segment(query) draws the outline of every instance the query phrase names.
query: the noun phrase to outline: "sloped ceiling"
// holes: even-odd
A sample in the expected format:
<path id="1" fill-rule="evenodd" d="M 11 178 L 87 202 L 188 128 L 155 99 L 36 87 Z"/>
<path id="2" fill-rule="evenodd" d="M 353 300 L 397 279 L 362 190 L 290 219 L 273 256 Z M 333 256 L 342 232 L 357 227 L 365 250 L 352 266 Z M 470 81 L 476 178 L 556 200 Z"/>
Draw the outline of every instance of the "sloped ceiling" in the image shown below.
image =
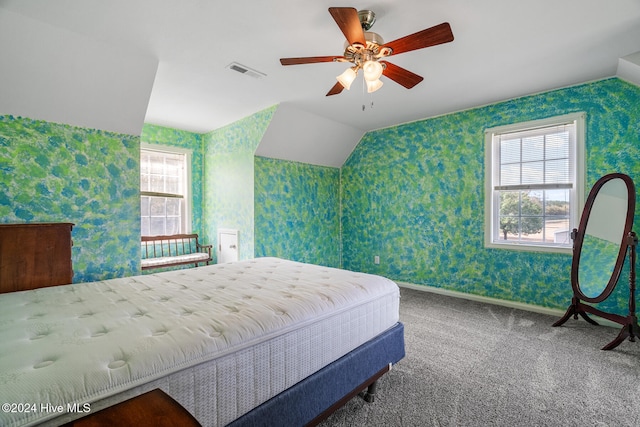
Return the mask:
<path id="1" fill-rule="evenodd" d="M 124 47 L 118 47 L 7 11 L 0 12 L 0 114 L 8 114 L 134 135 L 140 135 L 153 85 L 158 62 L 155 57 Z"/>
<path id="2" fill-rule="evenodd" d="M 618 64 L 617 72 L 617 76 L 623 79 L 640 86 L 640 52 L 636 52 L 636 53 L 620 58 Z"/>
<path id="3" fill-rule="evenodd" d="M 355 147 L 364 134 L 362 130 L 300 109 L 286 103 L 279 105 L 256 151 L 256 155 L 325 166 L 340 167 Z"/>
<path id="4" fill-rule="evenodd" d="M 342 5 L 329 1 L 303 2 L 296 0 L 253 1 L 93 0 L 0 0 L 0 81 L 0 113 L 31 115 L 34 110 L 44 119 L 137 133 L 144 122 L 202 133 L 208 132 L 279 103 L 273 126 L 258 149 L 261 155 L 277 157 L 312 151 L 327 144 L 326 133 L 344 131 L 355 138 L 346 145 L 356 145 L 363 132 L 526 95 L 626 73 L 625 65 L 635 65 L 633 58 L 619 65 L 619 60 L 640 51 L 640 2 L 636 0 L 541 0 L 533 2 L 458 0 L 398 0 L 352 1 Z M 411 91 L 383 77 L 384 86 L 372 95 L 364 94 L 357 81 L 352 89 L 336 96 L 324 96 L 346 66 L 340 62 L 282 67 L 278 58 L 342 54 L 344 37 L 326 9 L 332 5 L 374 10 L 378 19 L 372 29 L 388 41 L 449 21 L 456 39 L 451 43 L 393 56 L 388 60 L 426 78 Z M 229 70 L 234 61 L 265 74 L 258 79 Z M 349 151 L 331 147 L 332 157 L 317 162 L 340 165 Z M 295 121 L 301 118 L 312 131 L 302 133 Z"/>

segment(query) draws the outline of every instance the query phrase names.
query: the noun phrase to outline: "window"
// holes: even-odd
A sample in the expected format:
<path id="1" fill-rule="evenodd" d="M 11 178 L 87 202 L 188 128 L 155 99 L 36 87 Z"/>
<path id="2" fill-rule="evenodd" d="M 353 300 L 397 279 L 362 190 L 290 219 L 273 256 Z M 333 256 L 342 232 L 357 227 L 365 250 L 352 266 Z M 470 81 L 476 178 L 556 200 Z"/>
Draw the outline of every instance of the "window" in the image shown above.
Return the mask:
<path id="1" fill-rule="evenodd" d="M 170 147 L 165 147 L 143 144 L 141 150 L 140 184 L 141 190 L 141 234 L 145 236 L 152 235 L 166 235 L 190 232 L 190 198 L 189 194 L 190 182 L 189 175 L 190 151 Z"/>
<path id="2" fill-rule="evenodd" d="M 485 246 L 490 247 L 547 251 L 570 252 L 572 245 L 570 235 L 572 228 L 577 228 L 583 203 L 584 147 L 584 114 L 580 113 L 489 129 L 485 133 L 486 159 Z"/>

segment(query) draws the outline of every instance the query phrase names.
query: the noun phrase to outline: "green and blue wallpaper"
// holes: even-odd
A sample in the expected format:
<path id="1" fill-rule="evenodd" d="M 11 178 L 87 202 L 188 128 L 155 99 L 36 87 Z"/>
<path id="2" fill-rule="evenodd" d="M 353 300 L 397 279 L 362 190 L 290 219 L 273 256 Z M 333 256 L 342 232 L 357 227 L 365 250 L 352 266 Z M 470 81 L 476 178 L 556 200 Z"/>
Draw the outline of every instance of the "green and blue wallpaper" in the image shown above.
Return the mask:
<path id="1" fill-rule="evenodd" d="M 366 134 L 342 168 L 342 212 L 343 268 L 381 274 L 396 280 L 507 300 L 563 309 L 569 304 L 571 296 L 570 277 L 571 256 L 567 255 L 484 248 L 484 130 L 492 127 L 582 111 L 586 112 L 586 193 L 600 176 L 613 171 L 629 174 L 637 183 L 640 179 L 640 88 L 614 78 L 512 100 L 474 109 L 379 130 Z M 617 296 L 603 303 L 602 308 L 625 314 L 628 295 L 625 279 L 617 289 Z M 380 255 L 380 265 L 373 264 L 374 255 Z"/>
<path id="2" fill-rule="evenodd" d="M 205 219 L 205 234 L 207 244 L 212 244 L 217 248 L 217 229 L 222 228 L 239 230 L 238 238 L 240 250 L 239 259 L 249 259 L 254 257 L 254 153 L 266 130 L 277 106 L 273 106 L 215 131 L 203 135 L 204 150 L 205 154 L 204 187 L 206 189 L 204 211 Z"/>
<path id="3" fill-rule="evenodd" d="M 273 256 L 303 262 L 335 267 L 340 267 L 340 206 L 339 201 L 340 179 L 340 170 L 336 168 L 317 166 L 295 162 L 271 159 L 257 156 L 255 160 L 255 256 Z"/>
<path id="4" fill-rule="evenodd" d="M 139 137 L 124 135 L 4 115 L 0 117 L 0 223 L 54 222 L 71 222 L 75 224 L 72 234 L 74 243 L 72 254 L 75 282 L 93 281 L 136 274 L 140 271 L 139 241 L 140 237 L 139 166 Z"/>

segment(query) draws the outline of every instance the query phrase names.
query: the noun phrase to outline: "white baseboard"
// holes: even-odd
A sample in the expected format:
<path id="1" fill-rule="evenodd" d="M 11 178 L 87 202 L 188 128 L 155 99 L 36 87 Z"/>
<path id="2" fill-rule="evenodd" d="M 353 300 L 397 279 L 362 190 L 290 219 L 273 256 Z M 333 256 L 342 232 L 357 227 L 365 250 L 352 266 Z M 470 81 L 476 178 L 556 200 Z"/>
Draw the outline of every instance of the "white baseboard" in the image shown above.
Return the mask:
<path id="1" fill-rule="evenodd" d="M 398 286 L 411 289 L 427 292 L 485 303 L 497 305 L 554 316 L 559 319 L 565 314 L 564 310 L 555 309 L 529 304 L 477 295 L 424 285 L 418 285 L 410 283 L 396 281 Z M 598 316 L 592 316 L 597 318 L 598 323 L 604 326 L 619 328 L 621 325 Z M 567 300 L 567 308 L 570 303 L 570 299 Z"/>

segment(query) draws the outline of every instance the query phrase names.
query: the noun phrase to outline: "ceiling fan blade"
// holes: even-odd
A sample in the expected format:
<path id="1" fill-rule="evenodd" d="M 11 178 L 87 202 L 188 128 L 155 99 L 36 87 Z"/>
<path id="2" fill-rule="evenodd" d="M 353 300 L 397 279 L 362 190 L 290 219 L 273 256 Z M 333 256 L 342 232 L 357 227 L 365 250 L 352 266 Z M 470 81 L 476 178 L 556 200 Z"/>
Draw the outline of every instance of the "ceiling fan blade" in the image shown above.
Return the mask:
<path id="1" fill-rule="evenodd" d="M 359 19 L 357 10 L 355 8 L 343 7 L 330 7 L 329 11 L 346 38 L 350 45 L 358 43 L 366 46 L 366 42 L 361 24 Z"/>
<path id="2" fill-rule="evenodd" d="M 344 90 L 344 86 L 339 82 L 337 82 L 330 90 L 326 95 L 327 96 L 335 95 L 340 93 Z"/>
<path id="3" fill-rule="evenodd" d="M 315 63 L 329 62 L 333 62 L 339 59 L 344 59 L 344 56 L 317 56 L 315 57 L 310 57 L 288 58 L 281 58 L 280 61 L 283 66 L 289 65 L 295 65 Z"/>
<path id="4" fill-rule="evenodd" d="M 412 88 L 423 80 L 424 78 L 410 71 L 391 63 L 384 61 L 379 61 L 386 66 L 383 71 L 383 75 L 398 83 L 408 89 Z"/>
<path id="5" fill-rule="evenodd" d="M 387 43 L 384 46 L 392 49 L 392 53 L 393 55 L 410 51 L 424 48 L 453 41 L 454 37 L 449 23 L 445 22 L 436 26 L 429 28 Z"/>

